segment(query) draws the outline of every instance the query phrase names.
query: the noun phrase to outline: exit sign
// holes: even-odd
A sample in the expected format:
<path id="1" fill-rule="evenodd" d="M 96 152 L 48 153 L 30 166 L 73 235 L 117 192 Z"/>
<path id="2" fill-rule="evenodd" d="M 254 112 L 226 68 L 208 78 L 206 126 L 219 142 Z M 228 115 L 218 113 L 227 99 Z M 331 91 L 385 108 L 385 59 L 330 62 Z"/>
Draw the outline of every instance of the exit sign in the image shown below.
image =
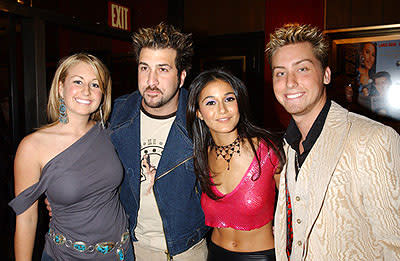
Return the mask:
<path id="1" fill-rule="evenodd" d="M 130 16 L 131 16 L 130 8 L 123 6 L 113 2 L 108 2 L 108 23 L 111 27 L 127 31 L 131 31 L 131 20 Z"/>

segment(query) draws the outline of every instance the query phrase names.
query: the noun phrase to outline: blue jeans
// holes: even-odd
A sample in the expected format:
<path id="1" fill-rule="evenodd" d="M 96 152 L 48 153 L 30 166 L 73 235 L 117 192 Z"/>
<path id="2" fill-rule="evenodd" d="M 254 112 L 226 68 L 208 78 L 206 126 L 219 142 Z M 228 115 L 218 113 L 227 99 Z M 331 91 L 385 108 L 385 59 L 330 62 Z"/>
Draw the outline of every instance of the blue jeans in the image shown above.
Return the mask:
<path id="1" fill-rule="evenodd" d="M 128 261 L 134 261 L 135 259 L 133 253 L 133 251 L 132 246 L 130 246 L 125 256 L 125 260 Z M 43 251 L 41 261 L 54 261 L 54 259 L 48 255 L 45 251 Z M 118 260 L 117 256 L 114 253 L 115 260 Z M 131 242 L 128 243 L 131 244 Z"/>

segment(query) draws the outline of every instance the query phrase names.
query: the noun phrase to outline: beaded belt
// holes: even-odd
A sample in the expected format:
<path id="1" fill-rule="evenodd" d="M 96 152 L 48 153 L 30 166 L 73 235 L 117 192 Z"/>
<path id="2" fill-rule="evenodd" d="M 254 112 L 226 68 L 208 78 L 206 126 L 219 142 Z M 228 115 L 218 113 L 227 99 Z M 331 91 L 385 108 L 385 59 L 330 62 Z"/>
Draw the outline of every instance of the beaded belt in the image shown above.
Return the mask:
<path id="1" fill-rule="evenodd" d="M 55 233 L 55 231 L 50 228 L 47 234 L 54 243 L 58 245 L 64 245 L 68 248 L 71 248 L 82 253 L 92 253 L 96 251 L 102 254 L 107 254 L 111 252 L 116 249 L 115 253 L 121 261 L 125 260 L 125 255 L 124 251 L 122 247 L 129 239 L 129 231 L 124 232 L 121 236 L 121 240 L 117 242 L 110 241 L 104 242 L 99 242 L 95 244 L 89 244 L 82 241 L 73 241 L 68 239 L 63 235 L 59 233 Z"/>

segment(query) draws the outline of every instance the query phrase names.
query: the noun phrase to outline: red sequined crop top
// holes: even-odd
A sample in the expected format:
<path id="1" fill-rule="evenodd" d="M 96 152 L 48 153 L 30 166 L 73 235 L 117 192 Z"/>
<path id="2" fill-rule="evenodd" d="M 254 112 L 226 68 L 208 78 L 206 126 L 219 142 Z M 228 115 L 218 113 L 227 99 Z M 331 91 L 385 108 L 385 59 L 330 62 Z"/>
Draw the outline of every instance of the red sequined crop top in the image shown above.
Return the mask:
<path id="1" fill-rule="evenodd" d="M 259 146 L 257 153 L 259 157 L 262 171 L 260 176 L 259 173 L 259 165 L 255 156 L 248 169 L 240 182 L 234 190 L 218 200 L 214 200 L 210 198 L 203 192 L 201 198 L 201 203 L 205 216 L 205 222 L 207 226 L 222 228 L 230 227 L 239 230 L 251 230 L 262 227 L 273 219 L 275 194 L 275 182 L 273 176 L 278 165 L 279 160 L 273 150 L 268 148 L 266 143 L 262 141 Z M 223 196 L 216 186 L 212 186 L 212 191 L 218 196 Z M 259 178 L 253 181 L 252 177 L 256 178 L 258 174 Z"/>

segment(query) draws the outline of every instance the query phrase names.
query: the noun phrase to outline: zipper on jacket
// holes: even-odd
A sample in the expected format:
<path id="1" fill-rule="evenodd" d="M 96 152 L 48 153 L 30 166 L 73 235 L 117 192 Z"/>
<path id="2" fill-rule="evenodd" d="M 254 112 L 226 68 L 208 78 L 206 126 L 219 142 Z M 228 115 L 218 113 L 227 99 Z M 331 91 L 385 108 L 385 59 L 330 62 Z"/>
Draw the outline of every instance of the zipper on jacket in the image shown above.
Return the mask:
<path id="1" fill-rule="evenodd" d="M 192 156 L 188 158 L 178 164 L 164 173 L 160 175 L 160 176 L 156 178 L 154 182 L 158 180 L 168 174 L 181 165 L 185 163 L 194 157 Z"/>
<path id="2" fill-rule="evenodd" d="M 162 228 L 164 233 L 165 241 L 167 250 L 163 252 L 167 255 L 167 261 L 173 260 L 173 258 L 170 254 L 169 247 L 168 248 L 168 243 L 166 235 L 166 232 L 164 226 L 163 220 L 160 209 L 159 209 L 158 204 L 158 202 L 156 194 L 154 190 L 154 185 L 156 184 L 153 184 L 153 192 L 157 205 L 157 207 L 159 210 L 160 217 L 161 217 L 162 224 Z"/>
<path id="3" fill-rule="evenodd" d="M 156 194 L 154 191 L 154 189 L 155 181 L 156 181 L 162 177 L 163 177 L 171 172 L 175 169 L 189 160 L 193 158 L 193 156 L 191 156 L 178 164 L 164 173 L 154 180 L 153 187 L 153 193 L 158 207 L 158 202 Z M 165 252 L 165 253 L 167 256 L 167 261 L 169 261 L 173 260 L 173 256 L 171 256 L 169 250 L 166 236 L 166 232 L 164 226 L 163 219 L 161 213 L 161 212 L 159 209 L 162 222 L 162 224 L 165 240 L 167 249 Z"/>
<path id="4" fill-rule="evenodd" d="M 167 256 L 167 261 L 169 261 L 173 260 L 173 258 L 170 254 L 168 250 L 166 250 L 165 253 Z"/>

